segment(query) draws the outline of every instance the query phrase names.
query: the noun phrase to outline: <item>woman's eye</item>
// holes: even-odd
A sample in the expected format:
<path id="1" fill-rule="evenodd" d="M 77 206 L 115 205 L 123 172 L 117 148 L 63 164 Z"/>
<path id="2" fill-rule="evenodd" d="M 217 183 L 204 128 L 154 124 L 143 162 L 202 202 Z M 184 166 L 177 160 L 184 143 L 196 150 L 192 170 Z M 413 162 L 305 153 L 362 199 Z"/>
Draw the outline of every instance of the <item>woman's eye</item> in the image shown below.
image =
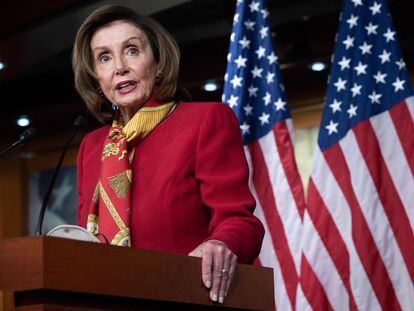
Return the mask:
<path id="1" fill-rule="evenodd" d="M 139 52 L 137 48 L 133 47 L 130 48 L 129 47 L 126 53 L 127 55 L 134 56 L 139 54 Z"/>
<path id="2" fill-rule="evenodd" d="M 102 63 L 108 62 L 110 59 L 109 55 L 105 54 L 103 54 L 99 56 L 98 59 L 99 62 Z"/>

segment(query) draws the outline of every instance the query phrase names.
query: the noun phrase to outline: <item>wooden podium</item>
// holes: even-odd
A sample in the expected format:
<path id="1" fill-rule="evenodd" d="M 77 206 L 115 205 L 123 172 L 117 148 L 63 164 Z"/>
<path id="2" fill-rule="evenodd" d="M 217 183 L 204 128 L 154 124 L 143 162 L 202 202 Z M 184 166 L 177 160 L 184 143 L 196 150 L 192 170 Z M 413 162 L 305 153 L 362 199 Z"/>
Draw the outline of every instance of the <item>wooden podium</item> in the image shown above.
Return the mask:
<path id="1" fill-rule="evenodd" d="M 201 264 L 199 258 L 159 252 L 118 247 L 50 237 L 27 237 L 9 240 L 0 240 L 0 290 L 13 292 L 15 310 L 218 310 L 274 310 L 273 274 L 272 269 L 239 264 L 237 268 L 237 274 L 224 304 L 210 302 L 207 289 L 203 285 L 201 279 Z"/>

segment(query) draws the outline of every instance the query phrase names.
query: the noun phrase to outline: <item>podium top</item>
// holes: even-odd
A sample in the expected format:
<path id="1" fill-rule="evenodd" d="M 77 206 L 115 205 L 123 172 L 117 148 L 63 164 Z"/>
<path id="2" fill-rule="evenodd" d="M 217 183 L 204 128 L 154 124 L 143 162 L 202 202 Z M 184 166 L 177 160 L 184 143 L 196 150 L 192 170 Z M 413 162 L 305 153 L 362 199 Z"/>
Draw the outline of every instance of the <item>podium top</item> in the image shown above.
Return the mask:
<path id="1" fill-rule="evenodd" d="M 175 302 L 204 305 L 218 305 L 210 301 L 208 291 L 204 286 L 201 279 L 201 259 L 182 255 L 84 242 L 50 237 L 26 237 L 8 240 L 0 240 L 0 290 L 6 290 L 18 292 L 44 289 L 78 293 L 82 293 L 171 302 Z M 273 276 L 272 269 L 239 264 L 228 296 L 223 306 L 234 308 L 253 310 L 274 310 Z"/>

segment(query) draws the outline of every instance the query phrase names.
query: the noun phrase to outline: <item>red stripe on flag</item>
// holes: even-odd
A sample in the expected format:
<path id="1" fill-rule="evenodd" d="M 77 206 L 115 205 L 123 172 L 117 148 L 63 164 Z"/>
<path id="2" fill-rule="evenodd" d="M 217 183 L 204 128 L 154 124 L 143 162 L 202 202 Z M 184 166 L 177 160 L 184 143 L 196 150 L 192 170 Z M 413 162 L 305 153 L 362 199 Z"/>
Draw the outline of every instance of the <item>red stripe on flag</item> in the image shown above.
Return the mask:
<path id="1" fill-rule="evenodd" d="M 318 191 L 315 186 L 311 177 L 309 182 L 308 191 L 309 191 L 308 202 L 308 212 L 311 219 L 332 260 L 344 284 L 349 296 L 350 305 L 349 306 L 350 310 L 357 310 L 356 304 L 352 292 L 350 284 L 350 263 L 349 254 L 346 246 L 339 231 Z"/>
<path id="2" fill-rule="evenodd" d="M 290 188 L 298 210 L 300 216 L 303 221 L 303 217 L 305 206 L 302 182 L 299 175 L 295 159 L 293 144 L 291 140 L 289 130 L 286 124 L 286 120 L 278 123 L 273 127 L 273 131 L 275 139 L 278 152 L 280 156 L 280 161 L 283 167 L 289 187 Z"/>
<path id="3" fill-rule="evenodd" d="M 322 286 L 309 263 L 304 255 L 302 255 L 301 270 L 301 278 L 302 290 L 313 310 L 334 310 L 330 303 Z"/>
<path id="4" fill-rule="evenodd" d="M 351 210 L 352 224 L 352 235 L 355 246 L 374 291 L 382 308 L 386 310 L 395 309 L 401 309 L 400 305 L 388 274 L 370 231 L 352 187 L 351 178 L 344 155 L 339 145 L 335 144 L 329 148 L 323 153 L 327 163 L 331 170 L 342 191 Z"/>
<path id="5" fill-rule="evenodd" d="M 414 139 L 411 138 L 414 133 L 414 126 L 412 118 L 410 116 L 410 112 L 405 101 L 390 109 L 389 112 L 393 121 L 398 136 L 401 144 L 412 172 L 414 175 Z"/>
<path id="6" fill-rule="evenodd" d="M 284 231 L 284 227 L 281 219 L 276 207 L 275 199 L 262 151 L 258 142 L 255 141 L 248 145 L 248 146 L 252 161 L 253 169 L 253 181 L 266 221 L 268 225 L 269 231 L 280 266 L 286 289 L 293 309 L 295 309 L 296 294 L 298 282 L 298 277 L 293 259 L 288 246 L 288 242 Z"/>
<path id="7" fill-rule="evenodd" d="M 358 145 L 364 158 L 378 193 L 380 199 L 401 252 L 410 275 L 412 281 L 414 282 L 414 237 L 409 220 L 402 203 L 381 153 L 380 147 L 372 125 L 368 122 L 362 122 L 353 128 L 357 141 Z"/>

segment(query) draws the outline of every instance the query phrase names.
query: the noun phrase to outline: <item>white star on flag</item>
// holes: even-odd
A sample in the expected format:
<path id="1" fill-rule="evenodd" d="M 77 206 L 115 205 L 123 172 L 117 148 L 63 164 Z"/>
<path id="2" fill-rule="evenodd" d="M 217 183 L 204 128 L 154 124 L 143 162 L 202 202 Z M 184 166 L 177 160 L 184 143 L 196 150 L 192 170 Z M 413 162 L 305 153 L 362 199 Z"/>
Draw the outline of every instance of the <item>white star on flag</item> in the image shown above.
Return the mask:
<path id="1" fill-rule="evenodd" d="M 269 28 L 267 27 L 261 27 L 260 32 L 259 30 L 261 37 L 261 39 L 263 39 L 268 35 L 267 31 L 268 33 Z"/>
<path id="2" fill-rule="evenodd" d="M 370 7 L 368 8 L 372 11 L 372 15 L 378 14 L 382 12 L 380 11 L 382 4 L 378 4 L 377 2 L 373 2 L 375 3 Z"/>
<path id="3" fill-rule="evenodd" d="M 371 95 L 368 95 L 369 99 L 370 99 L 372 104 L 376 103 L 380 104 L 379 100 L 382 96 L 382 94 L 378 94 L 374 91 L 376 90 L 374 90 Z"/>
<path id="4" fill-rule="evenodd" d="M 253 2 L 248 6 L 250 7 L 250 11 L 253 12 L 257 11 L 258 13 L 259 11 L 259 4 L 260 6 L 259 2 Z"/>
<path id="5" fill-rule="evenodd" d="M 354 84 L 352 88 L 351 87 L 352 97 L 356 97 L 356 96 L 361 94 L 361 91 L 362 85 L 359 85 L 355 83 Z"/>
<path id="6" fill-rule="evenodd" d="M 361 48 L 362 54 L 362 55 L 367 54 L 365 53 L 371 54 L 371 51 L 372 45 L 369 45 L 365 40 L 363 44 L 364 45 L 359 46 L 360 50 Z"/>
<path id="7" fill-rule="evenodd" d="M 269 64 L 270 65 L 276 62 L 278 58 L 274 53 L 273 50 L 270 55 L 267 56 L 267 57 Z"/>
<path id="8" fill-rule="evenodd" d="M 250 134 L 250 125 L 245 122 L 241 125 L 240 126 L 241 131 L 242 129 L 242 134 L 244 135 L 246 134 Z"/>
<path id="9" fill-rule="evenodd" d="M 405 80 L 400 80 L 399 77 L 397 77 L 395 82 L 392 83 L 392 84 L 394 87 L 394 92 L 397 92 L 399 90 L 404 90 L 404 86 L 403 86 L 405 82 Z"/>
<path id="10" fill-rule="evenodd" d="M 331 135 L 333 133 L 338 133 L 338 132 L 337 128 L 338 124 L 339 123 L 333 122 L 331 119 L 329 125 L 328 125 L 324 127 L 328 130 L 328 134 Z"/>
<path id="11" fill-rule="evenodd" d="M 268 92 L 266 92 L 266 94 L 263 98 L 264 102 L 266 106 L 270 103 L 271 99 L 271 94 Z"/>
<path id="12" fill-rule="evenodd" d="M 274 78 L 275 74 L 270 72 L 269 71 L 266 77 L 267 83 L 269 83 L 274 82 Z"/>
<path id="13" fill-rule="evenodd" d="M 233 95 L 232 94 L 230 98 L 227 102 L 230 106 L 232 109 L 233 107 L 238 105 L 237 100 L 238 102 L 238 97 Z"/>
<path id="14" fill-rule="evenodd" d="M 270 114 L 266 114 L 264 111 L 261 116 L 259 118 L 260 122 L 261 120 L 261 125 L 263 125 L 267 123 L 269 123 Z"/>
<path id="15" fill-rule="evenodd" d="M 390 61 L 391 52 L 387 52 L 386 50 L 383 50 L 382 54 L 378 55 L 378 56 L 381 60 L 381 64 L 385 64 L 383 63 L 388 62 Z"/>
<path id="16" fill-rule="evenodd" d="M 283 101 L 282 98 L 278 98 L 278 100 L 274 102 L 274 106 L 275 106 L 277 111 L 281 110 L 285 110 L 285 105 L 286 107 L 287 102 Z"/>
<path id="17" fill-rule="evenodd" d="M 335 113 L 337 111 L 341 111 L 341 108 L 340 107 L 342 103 L 341 101 L 337 101 L 335 98 L 333 103 L 329 105 L 332 109 L 332 113 Z"/>
<path id="18" fill-rule="evenodd" d="M 366 64 L 362 64 L 360 61 L 357 66 L 353 69 L 357 71 L 357 76 L 359 76 L 361 74 L 366 74 L 366 70 L 367 66 Z"/>
<path id="19" fill-rule="evenodd" d="M 368 26 L 365 26 L 365 28 L 367 31 L 367 33 L 368 35 L 373 34 L 377 34 L 376 28 L 377 30 L 378 26 L 379 25 L 374 25 L 370 22 Z"/>
<path id="20" fill-rule="evenodd" d="M 362 6 L 362 0 L 351 0 L 356 8 L 359 4 L 360 5 Z"/>
<path id="21" fill-rule="evenodd" d="M 376 83 L 385 83 L 383 84 L 387 83 L 385 81 L 385 77 L 388 75 L 384 73 L 383 75 L 379 70 L 376 75 L 373 76 L 376 81 Z"/>
<path id="22" fill-rule="evenodd" d="M 246 64 L 247 58 L 243 58 L 240 54 L 237 59 L 233 61 L 236 63 L 237 67 L 238 68 L 242 67 L 246 67 Z"/>
<path id="23" fill-rule="evenodd" d="M 244 22 L 244 26 L 245 25 L 247 30 L 249 30 L 254 31 L 254 27 L 256 23 L 252 21 L 248 20 Z"/>
<path id="24" fill-rule="evenodd" d="M 395 31 L 391 31 L 391 29 L 389 28 L 386 30 L 388 31 L 383 34 L 383 35 L 386 39 L 387 44 L 390 41 L 395 41 L 395 38 L 394 37 L 396 33 Z"/>
<path id="25" fill-rule="evenodd" d="M 233 21 L 233 25 L 237 23 L 239 20 L 239 14 L 238 13 L 234 15 Z"/>
<path id="26" fill-rule="evenodd" d="M 246 48 L 250 48 L 250 42 L 252 41 L 248 40 L 247 39 L 245 35 L 242 39 L 243 40 L 239 40 L 239 44 L 242 46 L 242 49 Z"/>
<path id="27" fill-rule="evenodd" d="M 405 61 L 404 63 L 403 59 L 399 59 L 401 60 L 395 62 L 398 66 L 399 70 L 403 70 L 401 69 L 405 68 Z"/>
<path id="28" fill-rule="evenodd" d="M 258 59 L 260 59 L 265 56 L 265 48 L 263 46 L 259 46 L 259 47 L 255 52 L 257 55 Z"/>
<path id="29" fill-rule="evenodd" d="M 230 80 L 230 81 L 233 86 L 233 88 L 240 87 L 242 86 L 241 81 L 242 83 L 243 78 L 236 75 L 234 75 L 232 80 Z"/>
<path id="30" fill-rule="evenodd" d="M 340 65 L 342 71 L 343 70 L 346 68 L 350 68 L 350 63 L 351 59 L 349 57 L 348 59 L 343 56 L 341 61 L 337 63 Z"/>
<path id="31" fill-rule="evenodd" d="M 246 105 L 242 108 L 245 110 L 245 114 L 246 116 L 251 115 L 252 115 L 252 113 L 253 107 L 249 104 Z"/>
<path id="32" fill-rule="evenodd" d="M 349 25 L 350 29 L 351 29 L 355 26 L 357 26 L 357 21 L 359 18 L 358 16 L 354 16 L 352 13 L 351 16 L 347 21 L 347 22 Z"/>
<path id="33" fill-rule="evenodd" d="M 350 49 L 349 48 L 354 46 L 354 38 L 353 38 L 348 35 L 347 34 L 347 38 L 343 41 L 343 43 L 346 47 L 346 49 Z"/>
<path id="34" fill-rule="evenodd" d="M 263 9 L 261 10 L 262 16 L 264 19 L 268 17 L 269 15 L 269 13 L 267 9 Z"/>
<path id="35" fill-rule="evenodd" d="M 253 78 L 257 77 L 261 78 L 262 77 L 262 73 L 263 69 L 262 68 L 258 68 L 256 65 L 253 70 L 251 72 L 253 76 Z"/>
<path id="36" fill-rule="evenodd" d="M 253 86 L 252 84 L 248 89 L 249 95 L 249 97 L 253 97 L 252 96 L 256 97 L 257 95 L 258 88 Z"/>
<path id="37" fill-rule="evenodd" d="M 340 78 L 338 78 L 337 82 L 334 83 L 334 84 L 336 87 L 337 88 L 337 92 L 339 92 L 340 90 L 344 90 L 346 89 L 345 86 L 346 82 L 347 84 L 347 80 L 343 80 Z"/>
<path id="38" fill-rule="evenodd" d="M 355 116 L 356 118 L 357 114 L 356 111 L 358 107 L 359 106 L 355 106 L 351 104 L 349 109 L 347 111 L 348 115 L 349 113 L 349 118 L 351 118 Z"/>

